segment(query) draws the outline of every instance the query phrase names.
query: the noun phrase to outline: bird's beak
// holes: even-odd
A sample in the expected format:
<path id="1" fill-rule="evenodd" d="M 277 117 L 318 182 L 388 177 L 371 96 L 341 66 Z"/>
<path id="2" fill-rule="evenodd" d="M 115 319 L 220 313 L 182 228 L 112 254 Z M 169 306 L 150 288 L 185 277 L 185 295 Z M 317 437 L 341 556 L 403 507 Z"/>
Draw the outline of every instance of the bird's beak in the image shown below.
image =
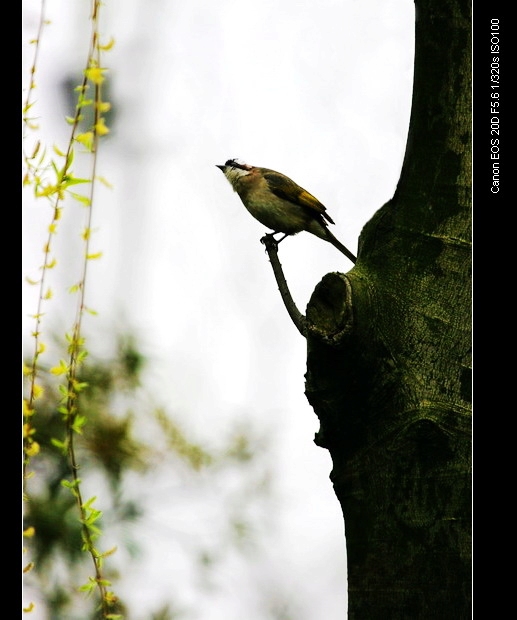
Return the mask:
<path id="1" fill-rule="evenodd" d="M 224 173 L 226 166 L 224 165 L 216 165 L 216 167 L 217 167 Z"/>

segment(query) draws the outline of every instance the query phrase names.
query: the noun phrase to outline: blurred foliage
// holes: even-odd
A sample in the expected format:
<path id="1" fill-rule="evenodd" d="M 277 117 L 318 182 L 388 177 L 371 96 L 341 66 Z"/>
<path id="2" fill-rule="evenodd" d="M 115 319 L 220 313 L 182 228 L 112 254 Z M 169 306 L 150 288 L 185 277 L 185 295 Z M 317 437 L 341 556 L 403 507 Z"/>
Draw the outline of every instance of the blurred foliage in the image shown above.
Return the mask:
<path id="1" fill-rule="evenodd" d="M 103 513 L 98 525 L 102 533 L 100 544 L 113 538 L 113 527 L 123 534 L 115 554 L 124 551 L 124 557 L 137 558 L 140 550 L 138 542 L 132 534 L 132 527 L 145 518 L 145 502 L 137 495 L 143 487 L 122 484 L 131 470 L 145 477 L 159 464 L 163 465 L 165 457 L 175 459 L 178 470 L 195 473 L 208 467 L 214 476 L 220 476 L 223 472 L 250 464 L 260 447 L 243 428 L 234 431 L 221 451 L 215 455 L 198 443 L 190 442 L 179 423 L 170 416 L 164 407 L 153 407 L 141 385 L 141 376 L 146 362 L 131 336 L 120 337 L 116 354 L 109 361 L 88 359 L 80 368 L 79 380 L 88 385 L 80 394 L 79 409 L 88 421 L 75 441 L 82 484 L 88 483 L 95 496 L 102 494 L 98 507 Z M 26 575 L 26 583 L 43 602 L 51 620 L 94 620 L 103 616 L 95 606 L 95 599 L 78 592 L 78 586 L 91 570 L 91 559 L 84 551 L 76 500 L 61 481 L 70 479 L 70 465 L 65 454 L 54 442 L 64 440 L 66 426 L 63 414 L 58 411 L 60 399 L 58 378 L 41 366 L 38 378 L 44 389 L 32 422 L 41 451 L 30 460 L 24 516 L 27 552 L 30 556 L 31 568 Z M 247 520 L 246 506 L 252 496 L 257 497 L 268 493 L 267 473 L 259 467 L 260 483 L 249 486 L 250 481 L 244 483 L 245 491 L 237 491 L 241 498 L 226 508 L 228 538 L 226 545 L 244 551 L 253 531 Z M 164 604 L 157 600 L 157 610 L 145 616 L 154 620 L 174 620 L 190 614 L 178 607 L 173 599 Z M 218 563 L 213 550 L 196 549 L 203 561 L 192 557 L 200 571 L 217 571 Z M 111 555 L 105 559 L 103 571 L 112 582 L 122 577 Z M 143 420 L 146 428 L 152 427 L 157 440 L 142 441 L 135 422 Z M 117 600 L 110 611 L 125 616 L 127 611 L 124 601 Z M 224 553 L 222 546 L 215 553 L 220 559 Z"/>
<path id="2" fill-rule="evenodd" d="M 156 411 L 156 418 L 167 440 L 167 445 L 179 455 L 188 461 L 191 466 L 197 471 L 203 466 L 211 464 L 214 458 L 204 449 L 199 445 L 195 445 L 188 441 L 180 427 L 172 420 L 168 417 L 166 412 L 161 408 Z"/>
<path id="3" fill-rule="evenodd" d="M 57 378 L 43 368 L 40 371 L 40 380 L 44 388 L 42 397 L 38 401 L 37 414 L 33 416 L 32 422 L 41 452 L 29 462 L 32 474 L 27 486 L 27 498 L 24 517 L 24 529 L 33 528 L 35 533 L 28 544 L 34 565 L 30 575 L 43 598 L 51 619 L 69 619 L 75 606 L 78 575 L 90 559 L 83 552 L 82 526 L 79 520 L 76 500 L 69 490 L 63 487 L 62 481 L 70 478 L 70 466 L 65 455 L 53 443 L 54 439 L 63 440 L 65 436 L 65 425 L 62 413 L 58 411 L 60 396 Z M 80 406 L 81 413 L 88 421 L 81 434 L 76 436 L 76 446 L 79 456 L 81 479 L 100 474 L 110 490 L 110 504 L 105 512 L 111 522 L 130 524 L 142 516 L 142 508 L 133 498 L 122 499 L 121 486 L 123 474 L 131 470 L 145 471 L 152 448 L 135 439 L 133 432 L 133 415 L 130 411 L 116 412 L 114 405 L 120 392 L 129 395 L 138 388 L 145 361 L 136 348 L 131 338 L 120 338 L 116 359 L 105 362 L 98 361 L 82 364 L 79 380 L 89 386 L 81 393 Z M 99 618 L 92 601 L 91 608 L 81 612 L 80 618 Z M 114 613 L 123 613 L 124 605 L 119 600 L 110 610 Z M 111 571 L 106 561 L 107 575 Z M 105 524 L 101 518 L 100 529 Z"/>

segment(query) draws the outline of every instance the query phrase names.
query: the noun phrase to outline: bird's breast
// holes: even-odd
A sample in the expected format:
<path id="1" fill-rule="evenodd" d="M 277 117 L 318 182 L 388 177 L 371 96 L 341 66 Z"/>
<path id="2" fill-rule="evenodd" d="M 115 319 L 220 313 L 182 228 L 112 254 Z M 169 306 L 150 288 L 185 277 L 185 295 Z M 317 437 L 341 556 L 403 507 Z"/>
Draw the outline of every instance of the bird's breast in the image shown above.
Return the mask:
<path id="1" fill-rule="evenodd" d="M 235 186 L 235 190 L 240 197 L 244 205 L 254 218 L 271 230 L 288 234 L 294 234 L 306 228 L 309 217 L 307 211 L 301 206 L 279 197 L 272 193 L 264 179 L 260 178 L 253 179 L 251 174 L 239 179 Z"/>

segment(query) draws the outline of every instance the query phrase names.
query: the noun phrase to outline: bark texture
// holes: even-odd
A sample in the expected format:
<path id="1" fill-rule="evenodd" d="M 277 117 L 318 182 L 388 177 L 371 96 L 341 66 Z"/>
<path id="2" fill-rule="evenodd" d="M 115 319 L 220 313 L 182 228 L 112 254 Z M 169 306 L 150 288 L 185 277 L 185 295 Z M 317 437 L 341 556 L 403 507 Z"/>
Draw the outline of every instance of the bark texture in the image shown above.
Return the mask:
<path id="1" fill-rule="evenodd" d="M 349 593 L 348 620 L 465 620 L 471 617 L 471 169 L 471 3 L 466 0 L 416 0 L 414 94 L 407 149 L 395 196 L 366 224 L 360 238 L 358 262 L 349 274 L 329 273 L 316 288 L 306 311 L 308 348 L 306 394 L 321 422 L 315 442 L 329 450 L 333 461 L 332 481 L 343 511 L 347 544 Z"/>

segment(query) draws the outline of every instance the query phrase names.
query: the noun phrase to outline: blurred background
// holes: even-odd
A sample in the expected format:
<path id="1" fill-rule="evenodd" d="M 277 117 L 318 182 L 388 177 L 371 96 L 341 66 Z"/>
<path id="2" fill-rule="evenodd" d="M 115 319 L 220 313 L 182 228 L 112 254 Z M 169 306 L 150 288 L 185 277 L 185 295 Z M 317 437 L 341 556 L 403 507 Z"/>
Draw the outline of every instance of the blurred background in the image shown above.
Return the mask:
<path id="1" fill-rule="evenodd" d="M 321 200 L 336 223 L 331 230 L 354 254 L 363 224 L 393 195 L 402 165 L 410 113 L 414 43 L 414 4 L 408 0 L 285 0 L 281 1 L 210 0 L 111 0 L 100 7 L 101 42 L 116 41 L 112 49 L 102 55 L 107 77 L 103 97 L 113 105 L 106 119 L 111 132 L 101 140 L 96 173 L 110 183 L 97 185 L 94 196 L 91 250 L 103 256 L 87 265 L 86 302 L 97 314 L 85 316 L 83 329 L 93 369 L 106 371 L 113 381 L 102 402 L 111 417 L 131 426 L 132 446 L 126 467 L 106 479 L 94 462 L 106 462 L 96 441 L 84 448 L 85 485 L 104 514 L 102 545 L 118 549 L 106 562 L 114 572 L 113 589 L 124 602 L 127 619 L 182 618 L 205 620 L 343 620 L 347 605 L 346 554 L 343 519 L 329 479 L 332 464 L 329 455 L 312 442 L 319 423 L 304 395 L 306 346 L 283 307 L 261 238 L 267 231 L 249 215 L 216 165 L 235 157 L 285 173 Z M 89 1 L 46 0 L 44 4 L 24 0 L 22 15 L 23 84 L 25 100 L 42 6 L 47 20 L 40 42 L 33 113 L 40 128 L 27 133 L 25 150 L 37 141 L 65 150 L 71 133 L 64 116 L 72 116 L 90 39 Z M 41 330 L 49 346 L 41 363 L 53 366 L 75 317 L 76 299 L 67 291 L 80 277 L 85 207 L 67 198 L 53 249 L 59 263 L 49 276 L 54 295 L 46 304 Z M 353 266 L 333 246 L 303 232 L 282 242 L 278 253 L 294 299 L 302 313 L 317 283 L 330 271 L 348 271 Z M 52 210 L 27 187 L 23 195 L 23 278 L 37 280 Z M 38 288 L 23 282 L 23 353 L 31 357 Z M 55 619 L 39 579 L 27 576 L 23 602 L 35 601 L 34 619 Z M 60 555 L 42 551 L 47 592 L 57 591 L 64 569 Z M 51 460 L 34 458 L 33 494 L 45 495 Z M 86 618 L 76 606 L 62 618 Z M 82 159 L 78 157 L 73 171 L 81 177 Z M 78 584 L 89 573 L 78 571 Z"/>

